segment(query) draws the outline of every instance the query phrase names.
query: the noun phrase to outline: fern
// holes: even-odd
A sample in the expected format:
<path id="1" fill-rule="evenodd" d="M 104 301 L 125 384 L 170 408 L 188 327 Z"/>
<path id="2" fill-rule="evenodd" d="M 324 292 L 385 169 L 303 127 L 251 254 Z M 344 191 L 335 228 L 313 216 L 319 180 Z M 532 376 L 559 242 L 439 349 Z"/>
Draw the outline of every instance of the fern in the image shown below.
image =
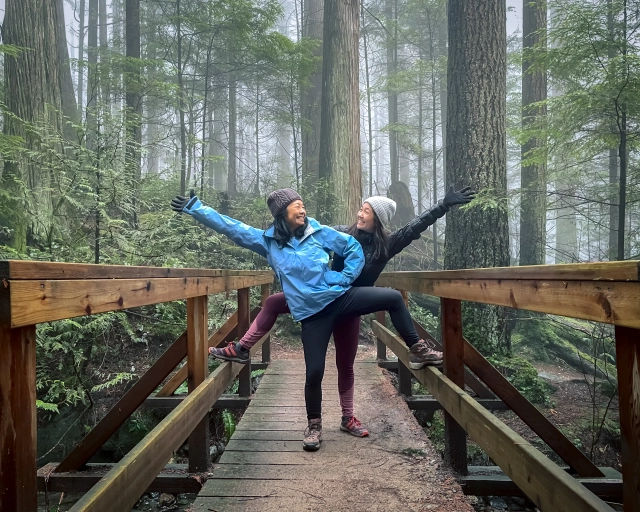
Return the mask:
<path id="1" fill-rule="evenodd" d="M 225 433 L 225 437 L 227 442 L 228 442 L 235 431 L 236 425 L 235 419 L 233 415 L 229 410 L 226 409 L 222 411 L 222 416 Z"/>
<path id="2" fill-rule="evenodd" d="M 58 406 L 55 404 L 44 402 L 41 400 L 37 399 L 36 402 L 36 407 L 43 410 L 52 412 L 59 413 Z"/>
<path id="3" fill-rule="evenodd" d="M 137 377 L 137 375 L 132 373 L 122 372 L 117 374 L 114 378 L 107 381 L 103 383 L 96 385 L 91 388 L 91 392 L 96 392 L 104 390 L 122 383 L 123 382 L 131 380 Z"/>

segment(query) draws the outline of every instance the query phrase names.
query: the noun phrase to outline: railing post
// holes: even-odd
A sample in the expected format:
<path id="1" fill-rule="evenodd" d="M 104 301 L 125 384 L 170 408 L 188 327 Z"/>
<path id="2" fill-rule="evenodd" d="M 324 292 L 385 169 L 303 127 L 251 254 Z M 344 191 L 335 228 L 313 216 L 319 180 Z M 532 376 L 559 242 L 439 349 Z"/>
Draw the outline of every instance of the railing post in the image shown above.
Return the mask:
<path id="1" fill-rule="evenodd" d="M 10 330 L 9 323 L 0 318 L 0 346 L 2 352 L 0 356 L 0 510 L 4 511 L 37 510 L 37 480 L 36 401 L 36 329 L 34 325 Z"/>
<path id="2" fill-rule="evenodd" d="M 377 338 L 377 361 L 387 361 L 387 353 L 386 346 L 383 341 L 379 338 Z M 380 323 L 381 325 L 386 326 L 386 315 L 385 311 L 377 311 L 376 314 L 376 321 Z"/>
<path id="3" fill-rule="evenodd" d="M 622 471 L 624 512 L 640 512 L 640 342 L 640 330 L 616 326 L 615 330 L 616 340 L 616 350 L 621 436 Z"/>
<path id="4" fill-rule="evenodd" d="M 271 357 L 270 336 L 262 344 L 262 363 L 268 363 L 271 361 Z M 264 308 L 265 303 L 267 299 L 270 295 L 270 284 L 263 284 L 261 287 L 261 304 Z"/>
<path id="5" fill-rule="evenodd" d="M 461 300 L 441 298 L 441 323 L 444 354 L 444 374 L 455 384 L 464 390 L 464 344 L 462 330 Z M 457 473 L 467 474 L 467 455 L 466 432 L 449 414 L 445 412 L 445 459 Z"/>
<path id="6" fill-rule="evenodd" d="M 242 288 L 237 291 L 238 311 L 238 339 L 241 339 L 245 334 L 249 328 L 250 324 L 250 305 L 249 301 L 250 293 L 250 288 Z M 251 361 L 239 372 L 239 384 L 238 393 L 240 396 L 247 397 L 251 395 Z"/>
<path id="7" fill-rule="evenodd" d="M 189 394 L 206 379 L 208 372 L 208 341 L 207 296 L 198 296 L 187 299 L 187 353 L 188 387 Z M 189 473 L 207 472 L 209 464 L 209 414 L 207 413 L 194 429 L 188 438 L 189 456 Z"/>
<path id="8" fill-rule="evenodd" d="M 399 391 L 407 397 L 412 396 L 412 374 L 410 370 L 398 359 L 398 373 Z M 402 295 L 406 307 L 408 307 L 408 292 L 405 290 L 398 290 Z"/>

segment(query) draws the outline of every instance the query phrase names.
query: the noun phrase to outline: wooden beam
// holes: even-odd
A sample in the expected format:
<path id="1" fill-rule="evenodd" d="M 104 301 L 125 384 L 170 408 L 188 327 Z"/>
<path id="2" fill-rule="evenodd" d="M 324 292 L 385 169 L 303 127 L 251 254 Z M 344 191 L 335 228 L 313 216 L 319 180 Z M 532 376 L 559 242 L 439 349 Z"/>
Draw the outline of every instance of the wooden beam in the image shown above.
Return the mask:
<path id="1" fill-rule="evenodd" d="M 208 316 L 207 295 L 187 299 L 187 369 L 188 375 L 187 380 L 189 393 L 193 393 L 204 381 L 208 373 Z M 189 472 L 196 473 L 207 471 L 210 459 L 209 450 L 209 415 L 207 411 L 188 437 L 189 455 Z"/>
<path id="2" fill-rule="evenodd" d="M 400 277 L 401 273 L 390 275 L 384 275 L 375 283 L 379 286 L 408 289 L 410 291 L 435 296 L 502 306 L 618 325 L 636 328 L 640 328 L 640 310 L 637 306 L 640 300 L 640 282 L 535 280 L 482 279 L 452 280 L 411 277 Z"/>
<path id="3" fill-rule="evenodd" d="M 554 425 L 532 404 L 491 364 L 466 340 L 464 340 L 464 356 L 466 365 L 502 400 L 552 449 L 582 477 L 603 477 L 601 471 Z"/>
<path id="4" fill-rule="evenodd" d="M 221 269 L 189 268 L 173 268 L 142 266 L 134 266 L 52 262 L 25 260 L 8 260 L 0 261 L 0 280 L 32 280 L 83 279 L 126 279 L 159 278 L 208 277 L 249 276 L 263 274 L 272 274 L 272 271 Z"/>
<path id="5" fill-rule="evenodd" d="M 36 330 L 34 325 L 17 329 L 9 329 L 7 325 L 0 322 L 0 345 L 1 349 L 0 362 L 0 511 L 26 511 L 37 510 L 37 502 L 36 459 L 37 455 L 36 424 Z"/>
<path id="6" fill-rule="evenodd" d="M 565 281 L 571 280 L 620 281 L 640 281 L 640 261 L 616 261 L 609 262 L 541 265 L 518 266 L 434 271 L 383 272 L 380 276 L 382 280 L 395 276 L 412 279 L 443 279 L 447 280 L 492 279 L 558 280 Z M 385 284 L 381 284 L 379 279 L 378 286 L 388 286 Z"/>
<path id="7" fill-rule="evenodd" d="M 88 464 L 88 471 L 65 473 L 55 473 L 56 464 L 51 463 L 40 469 L 37 478 L 38 492 L 86 493 L 105 475 L 104 471 L 94 471 L 98 468 L 113 467 L 114 464 L 103 463 L 99 464 Z M 173 464 L 166 467 L 171 473 L 158 475 L 144 492 L 148 493 L 153 492 L 178 494 L 179 493 L 198 493 L 202 487 L 201 480 L 195 475 L 187 473 L 187 466 L 183 464 Z"/>
<path id="8" fill-rule="evenodd" d="M 118 310 L 223 292 L 245 287 L 261 285 L 272 280 L 272 274 L 268 273 L 249 276 L 186 278 L 112 279 L 27 281 L 13 280 L 9 282 L 10 302 L 9 320 L 12 327 L 17 327 L 45 322 Z"/>
<path id="9" fill-rule="evenodd" d="M 246 333 L 250 326 L 250 288 L 242 288 L 237 291 L 238 315 L 238 339 L 240 340 Z M 247 397 L 251 395 L 251 361 L 248 362 L 240 372 L 239 377 L 238 395 L 242 397 Z"/>
<path id="10" fill-rule="evenodd" d="M 461 301 L 453 299 L 441 299 L 441 324 L 444 353 L 444 373 L 451 381 L 464 390 L 464 347 L 462 335 L 462 318 Z M 467 453 L 466 432 L 445 409 L 445 461 L 458 473 L 467 474 Z"/>
<path id="11" fill-rule="evenodd" d="M 271 360 L 271 347 L 270 338 L 266 339 L 262 346 L 262 363 L 269 363 Z M 264 307 L 264 305 L 271 292 L 271 284 L 263 284 L 261 287 L 261 306 Z"/>
<path id="12" fill-rule="evenodd" d="M 486 453 L 525 493 L 536 505 L 539 509 L 557 512 L 573 512 L 577 510 L 584 512 L 613 512 L 610 507 L 586 489 L 502 422 L 496 418 L 435 368 L 426 367 L 420 370 L 412 370 L 413 375 L 431 391 L 433 395 Z M 374 321 L 372 325 L 374 331 L 397 356 L 407 364 L 409 356 L 408 351 L 403 342 L 388 330 Z"/>
<path id="13" fill-rule="evenodd" d="M 222 346 L 226 343 L 230 342 L 237 338 L 237 312 L 234 312 L 229 319 L 208 339 L 208 347 L 217 347 Z M 184 364 L 176 373 L 155 395 L 157 397 L 167 397 L 172 395 L 175 391 L 187 378 L 187 368 Z M 254 320 L 261 308 L 256 306 L 251 313 L 251 320 Z"/>
<path id="14" fill-rule="evenodd" d="M 618 380 L 621 438 L 622 467 L 624 503 L 624 512 L 640 512 L 640 330 L 618 327 L 615 332 L 616 338 L 616 353 Z"/>
<path id="15" fill-rule="evenodd" d="M 147 398 L 143 404 L 144 408 L 155 409 L 167 409 L 171 410 L 178 406 L 184 399 L 188 395 L 176 395 L 178 396 L 162 397 L 153 397 Z M 211 409 L 244 409 L 250 404 L 251 399 L 247 397 L 240 397 L 236 395 L 223 395 L 212 405 Z"/>
<path id="16" fill-rule="evenodd" d="M 195 425 L 200 421 L 235 378 L 242 366 L 236 363 L 225 362 L 218 367 L 207 379 L 176 408 L 100 480 L 71 510 L 75 512 L 94 512 L 99 511 L 110 512 L 116 510 L 130 510 L 162 469 L 175 451 L 188 436 Z M 260 340 L 252 349 L 252 355 L 261 347 Z"/>
<path id="17" fill-rule="evenodd" d="M 464 369 L 464 379 L 465 385 L 469 387 L 479 398 L 488 399 L 494 399 L 495 397 L 493 393 L 466 367 Z M 420 324 L 417 321 L 413 320 L 414 325 L 421 338 L 429 340 L 436 345 L 436 350 L 442 351 L 443 349 L 442 344 L 435 338 Z"/>
<path id="18" fill-rule="evenodd" d="M 412 410 L 417 410 L 434 411 L 443 409 L 442 405 L 433 397 L 415 395 L 406 399 L 407 406 Z M 476 399 L 477 403 L 488 410 L 509 410 L 509 408 L 503 401 L 495 399 Z"/>
<path id="19" fill-rule="evenodd" d="M 377 339 L 376 341 L 377 347 L 377 361 L 386 361 L 387 359 L 386 346 L 381 340 Z M 377 321 L 382 325 L 386 325 L 386 311 L 379 311 L 375 313 Z"/>
<path id="20" fill-rule="evenodd" d="M 93 455 L 134 412 L 187 354 L 187 332 L 178 337 L 160 357 L 124 395 L 64 459 L 56 468 L 56 472 L 65 472 L 77 470 L 87 462 Z"/>
<path id="21" fill-rule="evenodd" d="M 484 496 L 507 496 L 526 497 L 526 495 L 510 478 L 505 475 L 472 475 L 468 476 L 462 476 L 458 479 L 465 495 Z M 575 480 L 595 495 L 609 500 L 617 500 L 622 498 L 622 480 L 618 479 L 604 478 L 579 478 Z"/>

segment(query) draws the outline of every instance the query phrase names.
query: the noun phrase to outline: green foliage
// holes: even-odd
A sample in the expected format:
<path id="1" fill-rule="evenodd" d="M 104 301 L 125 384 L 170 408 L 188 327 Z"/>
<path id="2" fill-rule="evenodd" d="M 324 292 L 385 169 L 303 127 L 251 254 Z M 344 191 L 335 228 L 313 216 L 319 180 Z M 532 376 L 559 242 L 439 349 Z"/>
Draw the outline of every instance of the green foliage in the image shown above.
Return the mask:
<path id="1" fill-rule="evenodd" d="M 222 411 L 222 417 L 223 421 L 225 438 L 227 442 L 228 442 L 235 431 L 236 427 L 235 417 L 231 411 L 226 409 Z"/>
<path id="2" fill-rule="evenodd" d="M 409 306 L 410 315 L 429 332 L 433 336 L 437 339 L 440 339 L 441 334 L 440 323 L 440 318 L 423 308 L 417 305 L 417 304 L 410 295 Z"/>
<path id="3" fill-rule="evenodd" d="M 510 357 L 500 356 L 488 357 L 491 363 L 506 377 L 508 381 L 530 401 L 535 404 L 550 405 L 549 392 L 550 390 L 548 385 L 538 377 L 538 373 L 531 363 L 521 357 L 516 356 Z"/>

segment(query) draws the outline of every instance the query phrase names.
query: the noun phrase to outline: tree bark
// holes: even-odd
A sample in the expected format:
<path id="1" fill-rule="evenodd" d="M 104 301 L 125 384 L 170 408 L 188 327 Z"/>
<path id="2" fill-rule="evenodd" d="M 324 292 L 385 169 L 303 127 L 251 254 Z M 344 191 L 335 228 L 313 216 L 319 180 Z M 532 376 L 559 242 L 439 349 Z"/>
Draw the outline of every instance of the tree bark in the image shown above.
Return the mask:
<path id="1" fill-rule="evenodd" d="M 368 133 L 368 195 L 373 197 L 373 140 L 372 117 L 373 114 L 371 98 L 370 75 L 369 65 L 368 48 L 367 33 L 365 29 L 364 4 L 361 7 L 362 18 L 361 22 L 362 24 L 363 34 L 362 32 L 365 66 L 366 89 L 367 101 L 367 111 Z"/>
<path id="2" fill-rule="evenodd" d="M 398 94 L 390 88 L 387 93 L 388 97 L 389 148 L 391 180 L 392 183 L 399 181 L 399 160 L 396 127 L 398 123 Z M 394 0 L 385 0 L 385 14 L 388 21 L 386 34 L 387 42 L 387 74 L 388 78 L 393 76 L 397 70 L 397 2 L 394 10 Z"/>
<path id="3" fill-rule="evenodd" d="M 66 34 L 66 27 L 64 15 L 64 0 L 56 0 L 57 20 L 58 24 L 56 36 L 58 51 L 58 57 L 60 68 L 59 74 L 61 95 L 62 112 L 64 116 L 74 123 L 78 123 L 79 119 L 75 94 L 72 78 Z M 71 139 L 75 135 L 76 131 L 65 122 L 64 130 L 64 134 L 67 139 Z"/>
<path id="4" fill-rule="evenodd" d="M 31 151 L 39 151 L 39 136 L 27 128 L 26 123 L 37 123 L 41 129 L 61 132 L 62 125 L 58 113 L 62 108 L 60 81 L 59 23 L 56 2 L 36 0 L 6 0 L 2 35 L 4 43 L 25 49 L 16 57 L 4 56 L 4 96 L 9 116 L 5 115 L 3 130 L 5 135 L 19 137 L 24 140 L 24 148 Z M 3 242 L 20 253 L 26 253 L 28 231 L 39 238 L 51 235 L 54 223 L 51 217 L 52 205 L 51 199 L 52 185 L 49 171 L 18 156 L 14 159 L 5 159 L 1 187 L 7 193 L 0 205 L 0 225 L 9 227 L 12 231 Z"/>
<path id="5" fill-rule="evenodd" d="M 359 208 L 362 200 L 359 95 L 359 31 L 360 5 L 358 1 L 350 0 L 324 0 L 324 28 L 322 109 L 319 170 L 321 193 L 318 217 L 324 224 L 346 223 Z"/>
<path id="6" fill-rule="evenodd" d="M 500 0 L 450 0 L 448 22 L 449 35 L 447 133 L 447 183 L 457 188 L 467 185 L 493 194 L 497 206 L 486 208 L 478 207 L 462 210 L 454 207 L 447 215 L 444 262 L 447 269 L 505 266 L 510 264 L 507 198 L 506 147 L 506 3 Z M 484 352 L 509 352 L 510 338 L 505 309 L 470 303 L 465 309 L 465 335 Z"/>
<path id="7" fill-rule="evenodd" d="M 319 155 L 321 120 L 322 74 L 322 60 L 319 59 L 315 72 L 309 77 L 310 85 L 302 91 L 301 100 L 301 108 L 304 125 L 301 138 L 303 195 L 305 203 L 309 210 L 314 211 L 316 207 L 317 184 L 319 175 Z M 303 37 L 322 42 L 323 32 L 324 0 L 305 0 L 303 7 Z M 322 44 L 318 44 L 314 51 L 314 57 L 322 57 Z"/>
<path id="8" fill-rule="evenodd" d="M 178 101 L 180 129 L 180 193 L 184 196 L 186 192 L 186 152 L 187 148 L 185 119 L 184 108 L 184 95 L 182 51 L 181 13 L 181 0 L 176 0 L 176 7 L 177 56 L 178 66 Z"/>
<path id="9" fill-rule="evenodd" d="M 142 107 L 142 100 L 140 92 L 140 70 L 139 61 L 141 57 L 140 42 L 140 0 L 126 0 L 125 10 L 126 26 L 125 30 L 126 34 L 125 38 L 127 63 L 125 85 L 126 116 L 125 120 L 127 129 L 126 154 L 127 165 L 132 186 L 133 212 L 132 218 L 134 226 L 138 226 L 138 207 L 139 185 L 141 177 L 141 153 L 142 129 L 141 125 Z"/>
<path id="10" fill-rule="evenodd" d="M 230 199 L 234 199 L 237 195 L 237 113 L 236 109 L 237 97 L 237 85 L 234 76 L 231 76 L 229 83 L 229 124 L 228 131 L 229 135 L 228 148 L 228 162 L 227 185 L 227 193 Z"/>
<path id="11" fill-rule="evenodd" d="M 546 158 L 538 155 L 535 163 L 523 163 L 521 169 L 520 251 L 520 265 L 539 265 L 545 263 L 546 238 Z M 526 58 L 526 51 L 541 44 L 540 31 L 546 30 L 547 22 L 547 13 L 546 0 L 531 1 L 523 0 L 523 47 L 525 54 L 522 64 L 522 125 L 523 129 L 533 126 L 538 126 L 546 115 L 546 106 L 532 106 L 547 99 L 547 81 L 546 72 L 542 71 L 530 72 L 531 63 Z M 545 140 L 532 137 L 521 146 L 521 157 L 523 161 L 532 157 L 532 153 L 540 150 L 545 144 Z"/>
<path id="12" fill-rule="evenodd" d="M 79 15 L 79 29 L 78 42 L 79 46 L 78 53 L 77 89 L 77 109 L 81 119 L 82 117 L 82 111 L 84 96 L 84 60 L 85 22 L 86 4 L 85 0 L 80 0 Z"/>
<path id="13" fill-rule="evenodd" d="M 101 99 L 105 105 L 110 105 L 110 74 L 108 53 L 109 49 L 108 44 L 108 22 L 107 15 L 106 0 L 99 0 L 99 4 L 98 8 L 99 12 L 99 49 L 101 66 L 100 67 L 100 77 Z"/>
<path id="14" fill-rule="evenodd" d="M 87 39 L 88 69 L 87 79 L 86 124 L 86 144 L 88 149 L 94 149 L 97 137 L 96 112 L 98 93 L 98 72 L 97 68 L 98 58 L 98 0 L 89 0 L 88 10 L 89 10 Z"/>

